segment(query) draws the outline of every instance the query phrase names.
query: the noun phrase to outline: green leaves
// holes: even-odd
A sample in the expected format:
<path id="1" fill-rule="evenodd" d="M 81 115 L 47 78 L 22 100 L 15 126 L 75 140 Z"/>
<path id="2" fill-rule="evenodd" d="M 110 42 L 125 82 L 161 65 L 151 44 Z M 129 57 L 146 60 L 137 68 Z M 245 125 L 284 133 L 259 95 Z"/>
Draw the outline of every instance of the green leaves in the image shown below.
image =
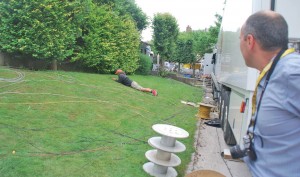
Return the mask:
<path id="1" fill-rule="evenodd" d="M 215 22 L 215 26 L 211 26 L 208 30 L 197 30 L 189 32 L 180 32 L 178 38 L 176 45 L 176 52 L 175 59 L 174 61 L 186 63 L 190 63 L 194 62 L 197 58 L 194 57 L 196 56 L 200 56 L 200 57 L 204 56 L 205 53 L 209 53 L 213 51 L 212 50 L 217 41 L 220 26 L 222 18 L 220 15 L 216 14 L 217 21 Z"/>
<path id="2" fill-rule="evenodd" d="M 137 69 L 137 73 L 143 75 L 149 75 L 151 72 L 152 66 L 153 62 L 152 64 L 152 60 L 149 56 L 142 53 L 140 53 L 139 58 L 139 68 Z"/>
<path id="3" fill-rule="evenodd" d="M 29 54 L 36 58 L 45 59 L 55 59 L 62 60 L 73 53 L 73 45 L 75 44 L 74 27 L 69 21 L 70 18 L 68 9 L 72 8 L 72 4 L 64 1 L 46 0 L 35 1 L 25 0 L 21 1 L 9 0 L 5 0 L 0 3 L 0 13 L 1 17 L 0 28 L 0 34 L 2 37 L 0 40 L 0 46 L 2 51 L 7 52 L 15 52 L 23 54 Z"/>
<path id="4" fill-rule="evenodd" d="M 83 42 L 79 44 L 80 48 L 77 53 L 77 55 L 73 56 L 72 60 L 80 60 L 84 63 L 89 67 L 95 67 L 99 72 L 106 73 L 111 72 L 118 68 L 122 68 L 128 72 L 133 72 L 137 69 L 138 65 L 139 34 L 135 27 L 134 22 L 129 18 L 121 18 L 115 13 L 106 5 L 98 6 L 92 3 L 87 3 L 88 9 L 90 9 L 90 13 L 79 14 L 86 19 L 80 24 L 83 28 L 82 38 Z"/>
<path id="5" fill-rule="evenodd" d="M 94 3 L 93 0 L 76 0 L 72 1 L 50 0 L 41 0 L 37 1 L 27 0 L 4 0 L 0 2 L 0 50 L 5 52 L 30 56 L 36 58 L 50 61 L 54 59 L 60 61 L 71 58 L 71 61 L 79 61 L 88 67 L 94 68 L 99 72 L 108 73 L 118 68 L 122 68 L 128 72 L 133 72 L 138 68 L 140 35 L 138 31 L 137 24 L 141 29 L 145 28 L 146 20 L 145 16 L 132 0 L 128 0 L 116 1 L 116 5 L 110 5 L 110 1 L 99 0 L 99 4 Z M 127 1 L 131 4 L 125 4 Z"/>
<path id="6" fill-rule="evenodd" d="M 108 5 L 112 7 L 113 11 L 117 13 L 119 17 L 129 16 L 135 23 L 138 30 L 141 31 L 145 29 L 149 25 L 148 18 L 144 12 L 142 11 L 140 7 L 138 7 L 134 0 L 92 0 L 99 5 Z"/>
<path id="7" fill-rule="evenodd" d="M 191 63 L 195 61 L 196 60 L 195 53 L 195 49 L 194 45 L 195 43 L 194 39 L 193 32 L 183 32 L 179 33 L 178 39 L 176 43 L 176 50 L 175 55 L 173 59 L 173 61 L 181 63 Z"/>
<path id="8" fill-rule="evenodd" d="M 179 35 L 179 30 L 176 18 L 171 15 L 172 14 L 166 13 L 159 13 L 154 16 L 152 27 L 153 27 L 154 34 L 154 46 L 156 50 L 160 55 L 163 59 L 167 60 L 171 59 L 171 58 L 175 51 L 175 43 L 177 39 L 178 33 Z"/>
<path id="9" fill-rule="evenodd" d="M 119 12 L 119 16 L 129 15 L 134 21 L 138 30 L 141 31 L 145 29 L 148 25 L 148 18 L 144 12 L 137 6 L 134 0 L 114 0 L 115 5 L 115 9 Z"/>

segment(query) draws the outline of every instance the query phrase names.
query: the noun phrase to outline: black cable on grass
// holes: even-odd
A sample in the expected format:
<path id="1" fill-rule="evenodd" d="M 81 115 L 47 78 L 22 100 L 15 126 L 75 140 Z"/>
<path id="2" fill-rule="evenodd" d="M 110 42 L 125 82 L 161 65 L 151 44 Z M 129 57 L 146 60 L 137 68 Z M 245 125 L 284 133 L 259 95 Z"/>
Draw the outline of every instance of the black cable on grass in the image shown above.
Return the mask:
<path id="1" fill-rule="evenodd" d="M 139 139 L 135 138 L 131 136 L 118 132 L 110 129 L 105 129 L 105 128 L 103 129 L 109 132 L 113 133 L 120 136 L 129 138 L 139 142 L 146 143 L 146 144 L 149 142 Z"/>
<path id="2" fill-rule="evenodd" d="M 93 151 L 86 148 L 84 150 L 67 152 L 52 152 L 46 151 L 37 146 L 33 143 L 29 141 L 25 138 L 23 137 L 22 139 L 26 141 L 27 141 L 27 143 L 39 151 L 40 152 L 30 152 L 28 153 L 35 154 L 37 154 L 32 156 L 55 156 L 66 155 L 70 155 L 78 153 Z M 15 129 L 24 130 L 36 131 L 40 131 L 52 129 L 71 127 L 76 127 L 74 126 L 62 126 L 58 127 L 38 128 L 30 128 L 18 127 L 2 123 L 0 123 L 6 126 L 8 126 Z M 125 134 L 113 130 L 109 130 L 107 129 L 108 132 L 113 133 L 117 135 L 131 139 L 135 141 L 142 142 L 143 144 L 147 144 L 147 141 L 142 140 Z M 181 110 L 177 113 L 173 114 L 170 116 L 164 119 L 161 119 L 161 121 L 167 121 L 177 117 L 175 116 L 181 114 Z M 74 80 L 71 79 L 66 80 L 62 77 L 57 80 L 62 81 L 64 81 L 69 83 L 74 83 Z M 131 143 L 125 142 L 121 142 L 121 144 L 129 144 Z M 96 86 L 91 86 L 91 85 L 88 87 L 98 87 Z M 83 166 L 83 167 L 89 164 L 90 163 L 88 163 Z M 107 149 L 110 146 L 106 146 Z M 172 102 L 171 102 L 173 104 L 177 104 Z M 16 132 L 14 132 L 17 134 L 20 134 Z"/>
<path id="3" fill-rule="evenodd" d="M 100 139 L 98 139 L 89 137 L 79 136 L 80 137 L 85 140 L 81 140 L 77 142 L 80 143 L 86 142 L 88 143 L 97 142 L 109 144 L 115 144 L 117 143 L 110 140 Z M 138 145 L 140 144 L 129 142 L 131 141 L 126 142 L 124 141 L 122 142 L 118 142 L 118 144 L 125 145 Z M 136 142 L 138 142 L 134 139 L 130 139 L 132 140 Z"/>
<path id="4" fill-rule="evenodd" d="M 88 145 L 83 149 L 75 151 L 59 152 L 54 152 L 46 151 L 43 149 L 35 145 L 35 144 L 28 140 L 23 136 L 23 133 L 18 133 L 18 129 L 20 131 L 39 131 L 47 129 L 53 129 L 53 127 L 51 128 L 38 129 L 30 128 L 22 128 L 15 126 L 3 123 L 0 123 L 1 124 L 14 130 L 13 132 L 21 139 L 28 144 L 34 148 L 38 150 L 38 152 L 26 152 L 32 155 L 26 156 L 23 157 L 38 156 L 59 156 L 70 155 L 88 152 L 102 151 L 104 149 L 108 149 L 111 147 L 115 146 L 115 144 L 128 145 L 138 145 L 130 142 L 121 142 L 115 143 L 111 141 L 103 140 L 101 140 L 101 141 L 105 141 L 110 143 L 114 145 L 112 146 L 102 146 L 98 148 L 92 149 L 88 149 L 87 147 L 91 146 L 89 145 Z M 141 140 L 125 134 L 109 129 L 105 129 L 101 129 L 104 130 L 110 133 L 116 134 L 116 135 L 128 138 L 138 142 L 142 142 L 143 144 L 147 144 L 147 141 Z M 85 142 L 90 142 L 92 143 L 100 140 L 99 140 L 89 137 L 82 137 L 89 140 Z M 70 126 L 64 126 L 60 127 L 55 127 L 57 128 L 61 128 L 72 127 Z M 16 155 L 21 157 L 23 155 Z M 3 155 L 4 157 L 8 155 Z M 76 126 L 71 126 L 74 127 Z"/>
<path id="5" fill-rule="evenodd" d="M 2 123 L 0 121 L 0 124 L 7 126 L 5 127 L 10 127 L 15 130 L 29 131 L 27 130 L 35 131 L 50 130 L 60 128 L 69 128 L 73 127 L 80 126 L 82 127 L 83 125 L 66 126 L 55 127 L 41 128 L 23 128 L 22 126 L 22 128 L 8 124 Z M 138 139 L 139 138 L 135 138 L 131 136 L 118 132 L 113 130 L 101 127 L 103 131 L 104 130 L 107 131 L 107 132 L 115 134 L 121 136 L 129 138 L 134 140 L 137 141 L 145 143 L 145 142 L 147 143 L 146 141 Z M 33 145 L 28 142 L 28 143 L 34 147 L 36 146 Z M 94 138 L 93 141 L 89 141 L 92 142 L 96 141 L 95 140 Z M 103 125 L 99 125 L 98 127 L 99 127 Z M 87 139 L 89 138 L 85 137 L 83 137 Z M 88 137 L 91 139 L 93 138 Z"/>
<path id="6" fill-rule="evenodd" d="M 61 156 L 72 155 L 81 153 L 90 152 L 103 151 L 103 149 L 109 149 L 115 146 L 102 146 L 98 148 L 90 149 L 87 148 L 88 146 L 84 149 L 73 151 L 56 152 L 52 152 L 46 151 L 41 148 L 37 146 L 33 143 L 26 139 L 26 137 L 21 136 L 21 134 L 15 131 L 14 133 L 23 141 L 27 143 L 39 151 L 40 152 L 26 152 L 31 155 L 27 156 L 24 155 L 23 157 L 41 156 Z M 29 131 L 27 130 L 22 130 L 25 131 Z M 16 155 L 19 156 L 23 156 L 21 155 Z M 94 140 L 93 142 L 95 142 Z"/>
<path id="7" fill-rule="evenodd" d="M 83 126 L 82 125 L 78 125 L 68 126 L 67 125 L 63 126 L 54 127 L 38 128 L 31 128 L 19 127 L 12 125 L 0 122 L 0 125 L 5 125 L 1 127 L 9 128 L 7 127 L 9 127 L 13 129 L 24 130 L 38 131 L 49 130 L 57 129 L 66 128 L 71 128 L 79 126 Z"/>
<path id="8" fill-rule="evenodd" d="M 34 145 L 35 144 L 27 140 L 23 137 L 20 137 L 20 134 L 16 132 L 15 132 L 21 139 L 26 140 L 27 143 L 39 151 L 41 152 L 28 152 L 38 154 L 38 156 L 43 156 L 47 155 L 51 156 L 66 155 L 70 155 L 87 151 L 90 151 L 86 149 L 78 151 L 66 152 L 49 152 L 42 149 Z M 50 130 L 60 128 L 67 128 L 79 126 L 80 125 L 68 126 L 53 127 L 43 128 L 29 128 L 19 127 L 3 123 L 0 122 L 0 124 L 4 125 L 7 127 L 9 127 L 15 130 L 28 131 L 37 131 Z M 147 144 L 148 142 L 131 136 L 118 132 L 114 130 L 109 129 L 105 129 L 101 128 L 104 130 L 110 133 L 111 133 L 124 137 L 131 139 L 135 141 L 142 142 L 143 144 Z M 181 110 L 174 114 L 164 119 L 161 119 L 161 121 L 166 121 L 172 119 L 176 117 L 176 115 L 182 114 L 182 108 Z M 125 142 L 121 142 L 121 144 L 133 144 L 131 143 Z M 88 141 L 91 142 L 95 142 L 95 139 L 91 139 L 94 141 Z M 87 139 L 89 138 L 83 137 Z M 112 143 L 114 142 L 109 142 Z"/>
<path id="9" fill-rule="evenodd" d="M 101 147 L 92 149 L 84 149 L 73 151 L 56 152 L 55 153 L 53 152 L 26 152 L 30 154 L 29 156 L 25 156 L 24 154 L 24 156 L 18 155 L 16 156 L 25 157 L 33 157 L 40 156 L 38 157 L 53 156 L 67 156 L 77 154 L 91 152 L 101 152 L 105 149 L 109 149 L 115 146 L 105 146 Z"/>
<path id="10" fill-rule="evenodd" d="M 175 113 L 163 119 L 158 120 L 161 121 L 165 122 L 174 118 L 177 118 L 175 117 L 181 114 L 185 114 L 181 111 L 185 108 L 182 108 L 182 109 Z"/>
<path id="11" fill-rule="evenodd" d="M 186 108 L 184 107 L 183 107 L 175 113 L 165 118 L 161 119 L 158 120 L 157 123 L 163 122 L 167 122 L 167 121 L 175 118 L 179 115 L 186 113 L 182 111 Z"/>

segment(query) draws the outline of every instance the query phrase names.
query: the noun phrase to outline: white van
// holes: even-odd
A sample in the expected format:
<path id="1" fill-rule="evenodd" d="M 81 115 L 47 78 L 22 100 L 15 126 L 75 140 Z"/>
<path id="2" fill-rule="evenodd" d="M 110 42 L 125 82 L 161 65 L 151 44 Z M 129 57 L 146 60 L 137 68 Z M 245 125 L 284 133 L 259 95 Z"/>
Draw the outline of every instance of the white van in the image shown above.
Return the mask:
<path id="1" fill-rule="evenodd" d="M 242 142 L 242 138 L 246 133 L 247 126 L 250 121 L 252 105 L 250 104 L 255 87 L 255 83 L 259 73 L 256 69 L 250 68 L 245 65 L 244 60 L 240 51 L 239 43 L 240 29 L 243 24 L 250 15 L 260 10 L 273 10 L 278 12 L 284 16 L 289 26 L 289 31 L 290 47 L 296 47 L 299 52 L 300 36 L 300 25 L 299 21 L 300 15 L 300 0 L 227 0 L 226 2 L 224 14 L 217 45 L 216 62 L 213 75 L 213 79 L 215 84 L 214 95 L 219 95 L 218 100 L 221 120 L 224 133 L 225 142 L 230 145 L 239 144 Z M 239 109 L 244 106 L 244 111 Z"/>

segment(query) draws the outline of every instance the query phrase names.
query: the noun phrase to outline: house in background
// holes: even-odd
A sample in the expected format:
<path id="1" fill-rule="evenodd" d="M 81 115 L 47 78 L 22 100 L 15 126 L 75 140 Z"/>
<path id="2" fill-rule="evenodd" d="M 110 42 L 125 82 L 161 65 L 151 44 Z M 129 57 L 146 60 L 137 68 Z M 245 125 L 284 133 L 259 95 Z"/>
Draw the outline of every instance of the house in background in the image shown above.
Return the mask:
<path id="1" fill-rule="evenodd" d="M 141 48 L 140 46 L 141 53 L 142 53 L 151 57 L 152 60 L 154 56 L 154 54 L 152 50 L 151 52 L 151 47 L 149 43 L 142 41 L 141 42 Z"/>
<path id="2" fill-rule="evenodd" d="M 186 32 L 192 32 L 192 29 L 190 25 L 189 24 L 186 28 Z"/>

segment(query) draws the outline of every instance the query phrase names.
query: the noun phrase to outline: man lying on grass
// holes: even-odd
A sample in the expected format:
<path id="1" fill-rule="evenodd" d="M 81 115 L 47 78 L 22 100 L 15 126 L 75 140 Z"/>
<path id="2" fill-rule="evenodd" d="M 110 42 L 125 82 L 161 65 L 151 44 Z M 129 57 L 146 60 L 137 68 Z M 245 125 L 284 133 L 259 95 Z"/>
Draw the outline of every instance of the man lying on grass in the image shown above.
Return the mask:
<path id="1" fill-rule="evenodd" d="M 131 87 L 140 91 L 152 93 L 153 96 L 157 96 L 158 94 L 156 90 L 154 89 L 149 88 L 145 88 L 139 85 L 137 82 L 133 81 L 126 76 L 125 72 L 120 69 L 118 69 L 115 73 L 117 76 L 118 74 L 118 79 L 114 78 L 111 78 L 114 80 L 126 86 L 127 86 Z"/>

